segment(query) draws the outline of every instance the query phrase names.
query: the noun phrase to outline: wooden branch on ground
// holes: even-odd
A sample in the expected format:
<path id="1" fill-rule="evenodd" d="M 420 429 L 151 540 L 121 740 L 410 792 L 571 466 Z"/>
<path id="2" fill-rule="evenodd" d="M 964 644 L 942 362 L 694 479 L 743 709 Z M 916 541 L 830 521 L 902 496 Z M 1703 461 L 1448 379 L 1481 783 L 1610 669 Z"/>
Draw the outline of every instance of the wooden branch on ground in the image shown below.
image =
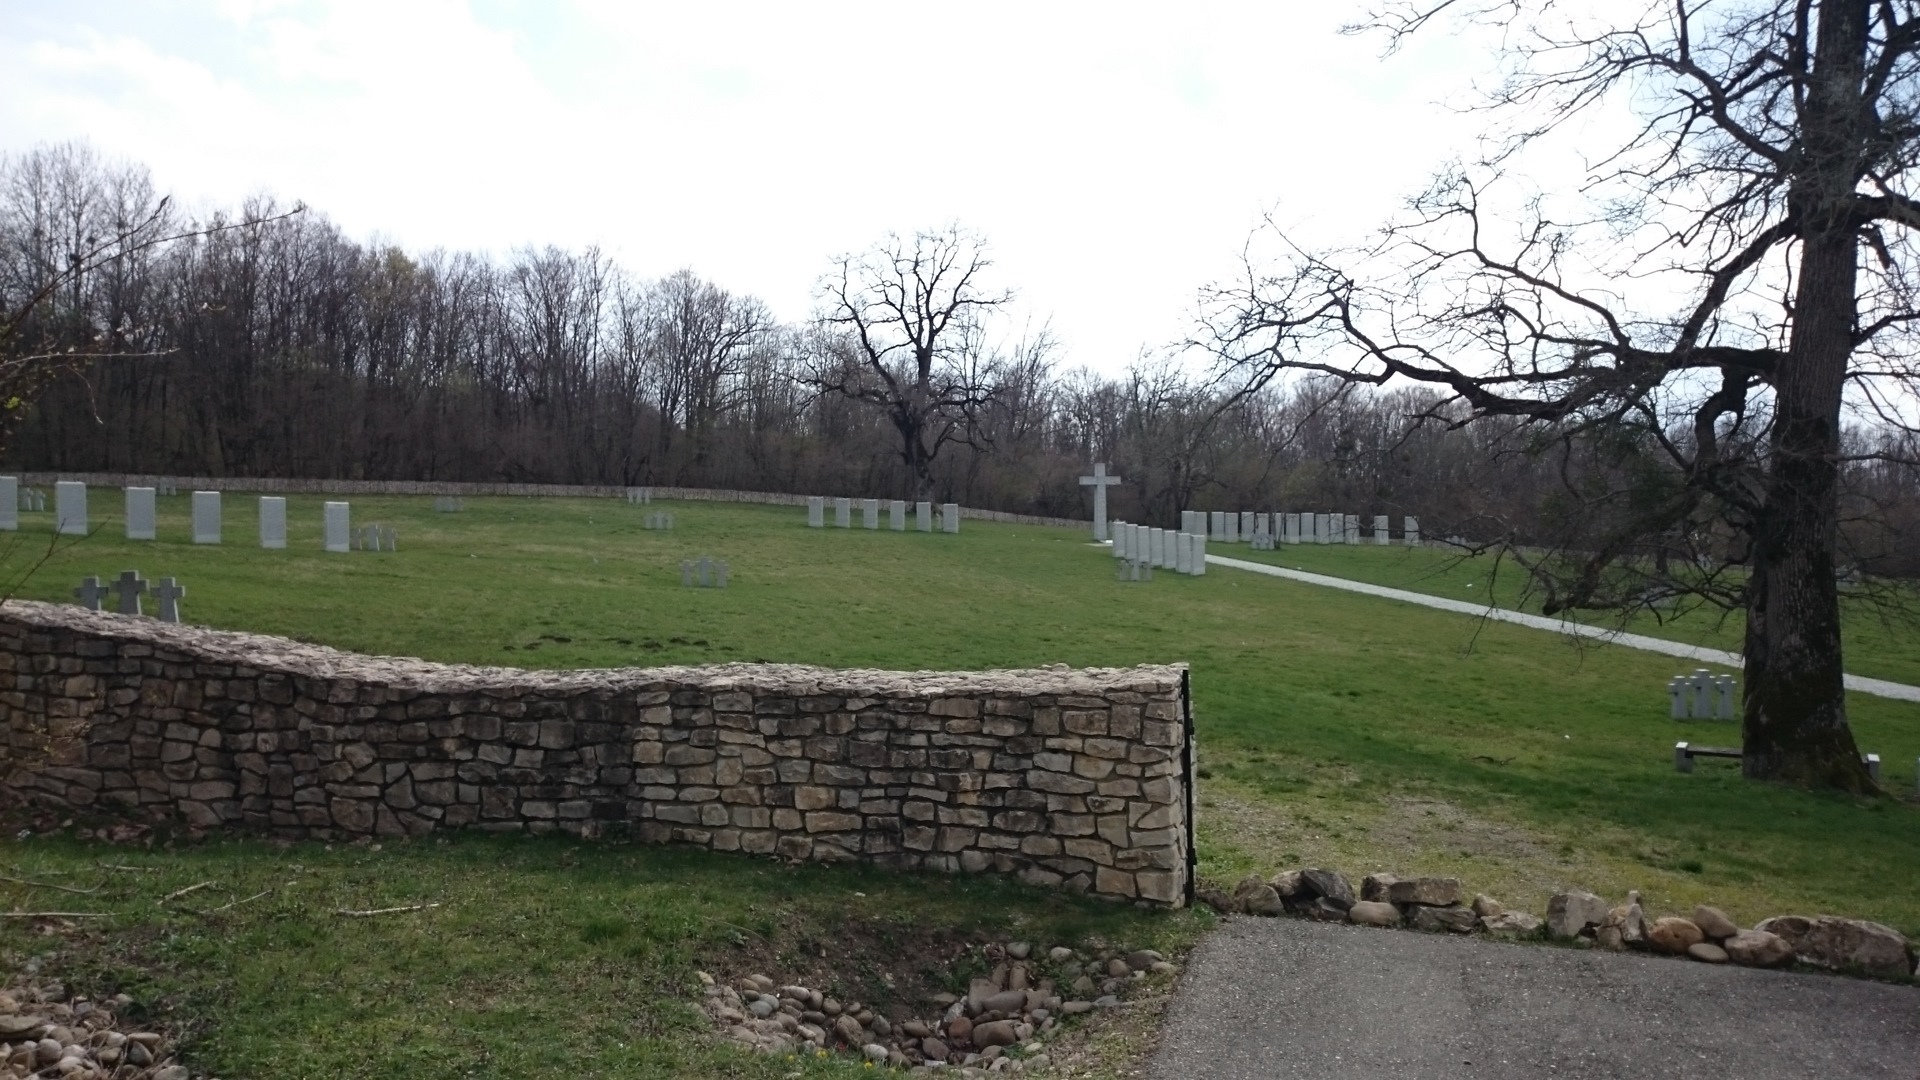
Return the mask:
<path id="1" fill-rule="evenodd" d="M 99 918 L 110 917 L 111 913 L 89 912 L 39 911 L 37 912 L 0 912 L 0 918 L 17 919 L 58 918 Z"/>
<path id="2" fill-rule="evenodd" d="M 214 881 L 208 880 L 175 891 L 162 898 L 160 904 L 165 904 L 196 891 L 214 885 Z"/>
<path id="3" fill-rule="evenodd" d="M 436 908 L 442 906 L 437 902 L 394 907 L 362 910 L 337 909 L 335 915 L 347 917 L 366 917 L 397 913 L 412 912 Z"/>
<path id="4" fill-rule="evenodd" d="M 194 914 L 204 917 L 210 916 L 253 901 L 272 894 L 273 889 L 267 889 L 243 899 L 234 901 L 216 908 L 204 910 L 188 909 Z"/>
<path id="5" fill-rule="evenodd" d="M 53 889 L 65 892 L 84 895 L 96 892 L 100 889 L 101 885 L 85 889 L 61 885 L 53 883 L 36 881 L 0 875 L 0 882 L 4 882 L 39 888 Z"/>

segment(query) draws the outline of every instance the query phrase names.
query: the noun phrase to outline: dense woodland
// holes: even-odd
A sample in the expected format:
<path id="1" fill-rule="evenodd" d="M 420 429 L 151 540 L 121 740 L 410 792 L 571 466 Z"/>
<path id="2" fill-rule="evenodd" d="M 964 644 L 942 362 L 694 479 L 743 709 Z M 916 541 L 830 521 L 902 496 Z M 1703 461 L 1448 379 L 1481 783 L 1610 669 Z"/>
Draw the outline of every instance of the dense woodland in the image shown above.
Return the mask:
<path id="1" fill-rule="evenodd" d="M 848 364 L 848 342 L 829 320 L 783 324 L 760 302 L 685 270 L 650 278 L 615 265 L 599 251 L 525 247 L 502 259 L 469 252 L 411 252 L 349 238 L 322 213 L 261 199 L 199 221 L 163 208 L 144 168 L 105 161 L 84 145 L 60 145 L 0 159 L 0 311 L 15 311 L 82 251 L 106 244 L 109 252 L 36 308 L 8 348 L 74 353 L 36 399 L 12 409 L 6 464 L 19 470 L 132 471 L 193 475 L 674 485 L 878 497 L 912 494 L 899 433 L 871 403 L 823 390 L 819 372 Z M 1092 460 L 1106 460 L 1126 481 L 1112 492 L 1112 514 L 1129 520 L 1171 522 L 1182 509 L 1313 509 L 1420 516 L 1429 534 L 1552 545 L 1575 542 L 1597 492 L 1626 491 L 1660 482 L 1658 456 L 1615 431 L 1602 441 L 1534 425 L 1452 427 L 1432 392 L 1355 387 L 1303 378 L 1236 398 L 1171 354 L 1145 354 L 1116 377 L 1077 366 L 1046 337 L 981 320 L 941 362 L 966 368 L 977 393 L 930 465 L 937 498 L 995 510 L 1086 517 L 1090 498 L 1077 481 Z M 1851 467 L 1847 533 L 1855 562 L 1878 572 L 1920 574 L 1920 483 L 1911 434 L 1864 426 L 1851 435 L 1860 451 L 1901 450 Z M 1715 537 L 1675 537 L 1676 553 L 1716 542 Z"/>

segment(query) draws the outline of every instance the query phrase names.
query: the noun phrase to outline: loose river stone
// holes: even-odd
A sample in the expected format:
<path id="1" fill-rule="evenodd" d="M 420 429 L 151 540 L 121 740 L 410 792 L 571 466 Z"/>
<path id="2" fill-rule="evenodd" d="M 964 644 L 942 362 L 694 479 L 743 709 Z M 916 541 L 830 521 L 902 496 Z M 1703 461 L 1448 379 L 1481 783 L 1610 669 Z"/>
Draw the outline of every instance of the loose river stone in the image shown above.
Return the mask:
<path id="1" fill-rule="evenodd" d="M 921 1040 L 920 1047 L 923 1056 L 930 1061 L 945 1061 L 950 1053 L 948 1046 L 938 1038 L 928 1037 Z"/>
<path id="2" fill-rule="evenodd" d="M 1010 1020 L 998 1020 L 979 1025 L 973 1029 L 972 1038 L 976 1046 L 984 1048 L 1009 1046 L 1018 1041 L 1018 1037 L 1015 1023 Z"/>

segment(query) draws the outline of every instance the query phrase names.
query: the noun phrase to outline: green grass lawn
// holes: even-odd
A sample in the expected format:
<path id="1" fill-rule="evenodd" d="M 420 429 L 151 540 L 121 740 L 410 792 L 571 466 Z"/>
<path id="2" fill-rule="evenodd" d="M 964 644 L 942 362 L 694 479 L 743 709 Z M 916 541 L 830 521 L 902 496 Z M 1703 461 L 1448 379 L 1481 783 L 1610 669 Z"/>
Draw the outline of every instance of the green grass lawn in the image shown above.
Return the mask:
<path id="1" fill-rule="evenodd" d="M 967 522 L 960 536 L 806 529 L 803 509 L 696 503 L 636 507 L 606 500 L 468 499 L 464 514 L 435 515 L 428 499 L 354 498 L 354 520 L 398 525 L 397 554 L 321 552 L 319 498 L 289 498 L 290 551 L 265 553 L 254 546 L 252 498 L 230 497 L 225 547 L 187 544 L 187 498 L 161 499 L 163 542 L 128 544 L 114 518 L 92 538 L 55 550 L 16 594 L 62 600 L 83 574 L 176 575 L 189 589 L 184 611 L 193 623 L 281 634 L 363 652 L 543 668 L 764 660 L 903 669 L 1191 663 L 1201 764 L 1200 873 L 1217 881 L 1299 865 L 1457 875 L 1471 888 L 1538 911 L 1558 888 L 1645 892 L 1651 914 L 1713 901 L 1747 924 L 1773 914 L 1830 912 L 1880 920 L 1920 937 L 1920 809 L 1909 799 L 1850 799 L 1743 782 L 1731 764 L 1708 762 L 1686 777 L 1671 769 L 1673 741 L 1736 742 L 1733 725 L 1668 720 L 1664 685 L 1682 661 L 1218 567 L 1200 579 L 1164 574 L 1143 585 L 1114 582 L 1111 558 L 1074 530 Z M 163 956 L 168 984 L 226 1005 L 204 1053 L 234 1074 L 329 1076 L 350 1051 L 394 1041 L 395 1049 L 355 1075 L 408 1075 L 401 1027 L 414 1023 L 490 1057 L 473 1067 L 490 1075 L 542 1075 L 532 1058 L 512 1058 L 505 1044 L 554 1034 L 539 994 L 588 990 L 623 1003 L 563 1031 L 598 1041 L 607 1030 L 636 1031 L 631 1050 L 598 1049 L 601 1075 L 665 1075 L 719 1068 L 706 1058 L 675 1058 L 686 1019 L 659 1002 L 729 937 L 700 923 L 652 923 L 655 894 L 632 891 L 664 874 L 726 921 L 779 940 L 780 904 L 814 905 L 825 919 L 849 889 L 890 910 L 953 926 L 967 918 L 1069 918 L 1089 933 L 1181 936 L 1200 924 L 1081 907 L 989 882 L 954 891 L 855 870 L 784 871 L 754 860 L 567 842 L 464 839 L 352 854 L 303 845 L 270 857 L 258 843 L 181 850 L 165 861 L 175 877 L 233 878 L 239 891 L 286 861 L 327 868 L 329 890 L 386 889 L 365 901 L 477 893 L 486 900 L 439 913 L 418 952 L 401 924 L 333 925 L 319 909 L 277 922 L 253 913 L 247 935 L 213 939 L 164 928 L 103 938 Z M 1288 566 L 1458 596 L 1475 569 L 1432 562 L 1427 554 L 1361 547 L 1277 552 Z M 1888 789 L 1911 793 L 1920 745 L 1920 706 L 1855 695 L 1849 709 L 1862 747 L 1882 753 Z M 636 971 L 579 940 L 582 910 L 624 908 L 649 929 L 609 935 L 653 950 Z M 493 946 L 518 931 L 557 959 L 502 988 L 498 1008 L 475 1004 L 503 975 Z M 1855 671 L 1912 681 L 1913 651 L 1894 630 L 1849 627 L 1858 641 L 1882 643 Z M 730 561 L 728 590 L 682 589 L 677 562 L 707 553 Z M 84 876 L 98 849 L 34 843 L 39 869 Z M 45 556 L 49 515 L 28 515 L 9 565 Z M 299 1069 L 269 1067 L 266 1031 L 302 1030 Z M 594 872 L 487 873 L 495 860 L 515 869 L 565 857 Z M 679 527 L 662 533 L 639 527 L 648 509 L 672 509 Z M 386 1001 L 397 1016 L 340 1004 Z M 812 914 L 786 920 L 814 932 Z"/>

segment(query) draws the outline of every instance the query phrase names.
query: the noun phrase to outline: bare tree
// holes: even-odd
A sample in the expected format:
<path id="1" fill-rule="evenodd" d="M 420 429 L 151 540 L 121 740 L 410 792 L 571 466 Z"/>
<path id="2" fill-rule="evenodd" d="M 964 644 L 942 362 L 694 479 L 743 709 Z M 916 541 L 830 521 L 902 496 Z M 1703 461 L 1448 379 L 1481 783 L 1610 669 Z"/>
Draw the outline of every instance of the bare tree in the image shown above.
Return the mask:
<path id="1" fill-rule="evenodd" d="M 838 395 L 880 408 L 900 438 L 902 460 L 911 475 L 916 500 L 934 497 L 933 461 L 948 442 L 973 440 L 979 430 L 978 412 L 997 395 L 997 367 L 985 351 L 984 314 L 1012 299 L 1007 291 L 990 291 L 981 279 L 991 265 L 982 239 L 952 224 L 943 230 L 917 233 L 909 240 L 893 235 L 862 254 L 841 256 L 819 286 L 824 308 L 819 318 L 846 346 L 822 353 L 804 377 L 817 393 Z"/>
<path id="2" fill-rule="evenodd" d="M 1323 372 L 1363 384 L 1402 380 L 1439 387 L 1470 423 L 1486 417 L 1521 418 L 1536 429 L 1540 445 L 1622 437 L 1661 456 L 1675 482 L 1652 498 L 1635 485 L 1568 485 L 1567 495 L 1607 509 L 1582 550 L 1537 565 L 1560 609 L 1632 604 L 1626 568 L 1662 538 L 1716 532 L 1716 554 L 1739 573 L 1707 576 L 1746 616 L 1743 768 L 1748 776 L 1858 791 L 1871 787 L 1846 720 L 1836 560 L 1845 408 L 1868 409 L 1881 423 L 1911 430 L 1914 377 L 1918 203 L 1904 191 L 1920 145 L 1916 83 L 1920 14 L 1903 0 L 1667 0 L 1626 26 L 1569 7 L 1508 0 L 1426 0 L 1393 6 L 1361 28 L 1385 32 L 1395 44 L 1446 16 L 1505 30 L 1507 76 L 1484 103 L 1497 120 L 1483 159 L 1448 170 L 1368 249 L 1330 254 L 1291 250 L 1282 267 L 1215 290 L 1207 346 L 1251 387 L 1289 369 Z M 1625 137 L 1586 158 L 1577 190 L 1519 191 L 1536 147 L 1589 135 L 1631 108 L 1638 120 Z"/>

